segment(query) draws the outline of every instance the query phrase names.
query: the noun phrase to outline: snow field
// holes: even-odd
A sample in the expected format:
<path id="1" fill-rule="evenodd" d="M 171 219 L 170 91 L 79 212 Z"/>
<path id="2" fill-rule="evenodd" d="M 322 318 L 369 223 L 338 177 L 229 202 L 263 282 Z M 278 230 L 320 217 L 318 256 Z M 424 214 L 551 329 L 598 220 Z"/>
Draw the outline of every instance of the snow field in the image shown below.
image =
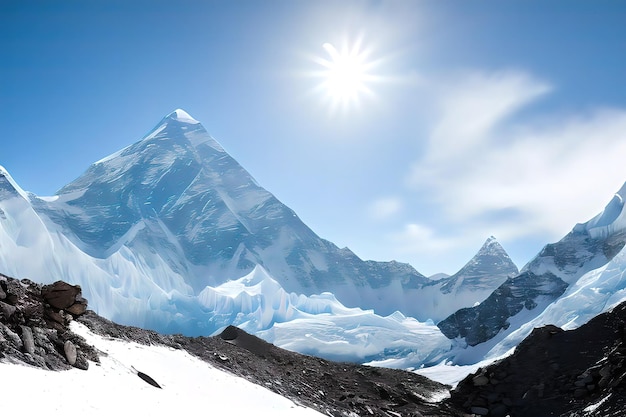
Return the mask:
<path id="1" fill-rule="evenodd" d="M 91 363 L 88 371 L 75 369 L 61 372 L 48 371 L 19 365 L 0 363 L 0 390 L 3 394 L 3 415 L 44 415 L 51 416 L 74 415 L 99 416 L 124 415 L 140 415 L 159 416 L 204 413 L 223 416 L 313 417 L 323 415 L 313 410 L 298 406 L 291 401 L 262 387 L 217 369 L 183 351 L 161 346 L 146 346 L 135 343 L 103 338 L 94 334 L 81 324 L 75 322 L 71 324 L 72 330 L 86 338 L 88 342 L 104 353 L 100 356 L 102 364 Z M 155 379 L 162 389 L 149 385 L 132 372 L 131 366 Z"/>

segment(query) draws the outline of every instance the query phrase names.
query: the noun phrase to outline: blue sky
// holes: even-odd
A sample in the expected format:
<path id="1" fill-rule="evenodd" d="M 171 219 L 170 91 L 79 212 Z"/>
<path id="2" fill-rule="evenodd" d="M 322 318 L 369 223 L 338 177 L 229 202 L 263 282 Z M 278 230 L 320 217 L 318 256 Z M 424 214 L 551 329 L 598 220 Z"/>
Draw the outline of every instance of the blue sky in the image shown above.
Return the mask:
<path id="1" fill-rule="evenodd" d="M 626 1 L 276 1 L 9 1 L 0 2 L 0 107 L 1 139 L 0 162 L 24 189 L 48 196 L 82 173 L 90 164 L 140 139 L 165 115 L 179 107 L 191 114 L 266 188 L 297 213 L 318 234 L 366 259 L 407 261 L 424 274 L 457 271 L 491 234 L 497 237 L 520 268 L 547 243 L 561 238 L 578 222 L 586 221 L 600 211 L 626 179 Z M 325 44 L 359 53 L 365 75 L 360 90 L 351 100 L 336 101 L 327 87 L 328 72 L 322 63 L 332 61 Z"/>

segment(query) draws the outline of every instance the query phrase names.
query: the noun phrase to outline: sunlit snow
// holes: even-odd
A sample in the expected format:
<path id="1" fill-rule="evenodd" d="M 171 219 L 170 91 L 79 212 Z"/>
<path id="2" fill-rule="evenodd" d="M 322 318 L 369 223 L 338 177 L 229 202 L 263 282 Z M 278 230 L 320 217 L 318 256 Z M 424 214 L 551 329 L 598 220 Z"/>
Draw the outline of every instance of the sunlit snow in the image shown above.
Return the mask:
<path id="1" fill-rule="evenodd" d="M 2 395 L 5 400 L 2 407 L 3 415 L 49 415 L 53 416 L 70 415 L 98 416 L 127 415 L 165 416 L 194 415 L 201 411 L 210 415 L 231 416 L 317 416 L 323 415 L 313 410 L 296 405 L 292 401 L 272 392 L 265 388 L 215 368 L 183 351 L 167 347 L 142 345 L 98 336 L 89 331 L 84 325 L 73 322 L 70 327 L 102 352 L 100 356 L 101 364 L 91 363 L 88 370 L 50 371 L 0 362 Z M 131 366 L 153 378 L 162 388 L 162 390 L 147 384 L 132 371 Z"/>

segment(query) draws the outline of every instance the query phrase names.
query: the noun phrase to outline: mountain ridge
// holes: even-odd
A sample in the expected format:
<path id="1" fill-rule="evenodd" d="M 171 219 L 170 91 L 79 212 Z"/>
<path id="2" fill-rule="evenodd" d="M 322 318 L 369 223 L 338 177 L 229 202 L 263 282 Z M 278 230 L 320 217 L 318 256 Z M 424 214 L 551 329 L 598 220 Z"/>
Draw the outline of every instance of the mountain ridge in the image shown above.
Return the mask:
<path id="1" fill-rule="evenodd" d="M 546 245 L 539 254 L 525 265 L 518 275 L 509 278 L 500 286 L 480 305 L 461 309 L 437 324 L 449 339 L 456 339 L 457 343 L 472 346 L 503 343 L 507 346 L 519 341 L 533 329 L 525 323 L 539 324 L 538 320 L 546 309 L 558 300 L 570 287 L 578 285 L 579 280 L 601 269 L 615 258 L 626 245 L 626 231 L 625 224 L 622 220 L 623 208 L 621 193 L 625 192 L 626 188 L 622 187 L 602 212 L 587 222 L 575 225 L 570 233 L 557 242 Z M 514 317 L 525 317 L 519 321 Z M 515 338 L 507 342 L 510 337 Z"/>

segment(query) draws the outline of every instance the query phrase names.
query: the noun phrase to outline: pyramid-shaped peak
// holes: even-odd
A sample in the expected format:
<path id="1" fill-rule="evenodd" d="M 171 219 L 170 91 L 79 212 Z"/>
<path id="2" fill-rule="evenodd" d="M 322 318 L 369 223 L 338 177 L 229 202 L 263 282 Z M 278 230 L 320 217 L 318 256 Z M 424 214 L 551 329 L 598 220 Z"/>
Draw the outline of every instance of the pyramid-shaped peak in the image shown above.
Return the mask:
<path id="1" fill-rule="evenodd" d="M 475 256 L 473 260 L 474 262 L 478 258 L 488 254 L 497 256 L 507 260 L 512 263 L 507 252 L 500 244 L 494 236 L 490 236 L 485 242 L 481 248 Z"/>
<path id="2" fill-rule="evenodd" d="M 503 251 L 503 249 L 502 247 L 494 236 L 489 236 L 491 237 L 487 238 L 483 245 L 481 249 L 484 249 L 492 247 L 497 248 L 502 248 Z"/>
<path id="3" fill-rule="evenodd" d="M 472 291 L 481 290 L 492 290 L 505 281 L 508 276 L 514 275 L 519 272 L 517 267 L 502 246 L 499 244 L 494 236 L 490 236 L 483 245 L 476 255 L 462 268 L 455 274 L 449 278 L 447 283 L 443 285 L 441 289 L 443 293 L 448 293 L 465 289 Z"/>
<path id="4" fill-rule="evenodd" d="M 184 110 L 179 108 L 175 110 L 166 116 L 166 118 L 176 120 L 180 122 L 196 124 L 200 122 L 195 119 Z"/>

